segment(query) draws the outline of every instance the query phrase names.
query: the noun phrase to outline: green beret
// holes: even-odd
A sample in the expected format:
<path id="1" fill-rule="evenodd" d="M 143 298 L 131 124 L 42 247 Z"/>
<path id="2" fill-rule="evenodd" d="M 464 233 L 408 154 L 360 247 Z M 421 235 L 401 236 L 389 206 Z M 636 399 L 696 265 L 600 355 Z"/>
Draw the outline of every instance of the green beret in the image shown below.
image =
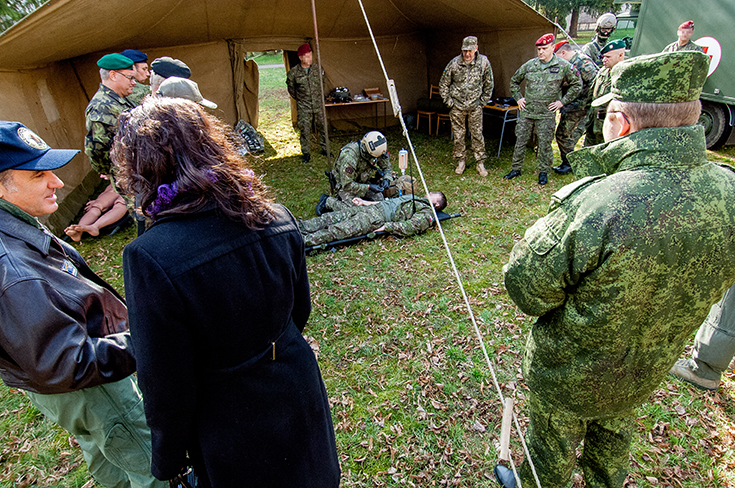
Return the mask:
<path id="1" fill-rule="evenodd" d="M 617 39 L 609 42 L 601 49 L 600 53 L 601 55 L 613 50 L 622 49 L 626 48 L 626 42 L 622 39 Z"/>
<path id="2" fill-rule="evenodd" d="M 100 58 L 97 62 L 98 67 L 108 70 L 132 69 L 134 63 L 131 59 L 121 54 L 117 53 L 111 53 L 113 54 L 108 54 Z"/>
<path id="3" fill-rule="evenodd" d="M 611 74 L 611 92 L 593 101 L 591 106 L 602 106 L 613 100 L 637 103 L 679 103 L 697 100 L 707 77 L 710 58 L 705 53 L 694 51 L 681 51 L 638 56 L 619 63 L 613 67 Z"/>

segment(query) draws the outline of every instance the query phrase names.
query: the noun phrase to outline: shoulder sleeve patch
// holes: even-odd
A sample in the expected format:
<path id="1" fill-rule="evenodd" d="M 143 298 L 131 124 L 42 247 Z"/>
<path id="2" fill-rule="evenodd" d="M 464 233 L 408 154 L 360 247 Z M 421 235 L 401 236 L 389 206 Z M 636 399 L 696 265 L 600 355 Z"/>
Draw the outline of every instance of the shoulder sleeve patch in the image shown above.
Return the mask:
<path id="1" fill-rule="evenodd" d="M 345 169 L 345 173 L 350 175 L 354 173 L 354 168 L 350 166 L 347 166 Z"/>

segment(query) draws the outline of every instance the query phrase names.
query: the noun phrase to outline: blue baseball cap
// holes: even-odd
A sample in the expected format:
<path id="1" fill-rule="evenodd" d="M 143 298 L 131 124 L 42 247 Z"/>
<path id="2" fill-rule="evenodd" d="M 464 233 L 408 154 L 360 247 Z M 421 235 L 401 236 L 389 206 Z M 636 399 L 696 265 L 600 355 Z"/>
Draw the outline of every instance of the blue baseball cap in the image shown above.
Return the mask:
<path id="1" fill-rule="evenodd" d="M 37 171 L 52 170 L 64 166 L 73 159 L 73 157 L 81 151 L 73 149 L 52 149 L 36 134 L 19 122 L 0 121 L 0 172 L 8 169 Z"/>

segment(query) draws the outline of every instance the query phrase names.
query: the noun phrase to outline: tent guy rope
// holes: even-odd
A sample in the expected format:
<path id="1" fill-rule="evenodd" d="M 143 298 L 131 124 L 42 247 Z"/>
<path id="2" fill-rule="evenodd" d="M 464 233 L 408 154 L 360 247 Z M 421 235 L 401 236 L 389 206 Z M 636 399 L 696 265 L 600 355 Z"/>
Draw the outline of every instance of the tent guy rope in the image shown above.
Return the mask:
<path id="1" fill-rule="evenodd" d="M 441 236 L 443 244 L 466 306 L 467 310 L 487 364 L 490 370 L 494 386 L 502 404 L 505 404 L 505 398 L 499 385 L 493 365 L 486 348 L 465 290 L 442 226 L 438 218 L 435 208 L 431 206 L 433 216 Z M 394 80 L 389 78 L 372 30 L 370 23 L 363 5 L 362 0 L 358 0 L 362 12 L 382 70 L 388 87 L 394 114 L 399 120 L 402 128 L 403 134 L 407 140 L 410 149 L 427 198 L 429 198 L 429 190 L 403 117 L 395 86 Z M 539 480 L 516 415 L 513 410 L 513 420 L 524 450 L 525 455 L 529 462 L 538 488 L 542 488 Z M 515 477 L 519 487 L 522 487 L 512 457 L 508 456 Z"/>

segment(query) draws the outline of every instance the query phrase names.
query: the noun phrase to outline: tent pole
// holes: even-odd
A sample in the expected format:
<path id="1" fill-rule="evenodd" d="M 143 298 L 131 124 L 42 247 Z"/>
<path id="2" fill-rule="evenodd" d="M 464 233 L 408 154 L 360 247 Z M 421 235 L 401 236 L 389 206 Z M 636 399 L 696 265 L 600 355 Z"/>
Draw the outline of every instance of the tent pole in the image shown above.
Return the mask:
<path id="1" fill-rule="evenodd" d="M 319 67 L 320 90 L 321 94 L 321 104 L 326 146 L 326 158 L 329 172 L 332 168 L 331 159 L 330 142 L 328 132 L 328 122 L 326 114 L 323 73 L 320 51 L 320 46 L 316 13 L 315 0 L 311 0 L 313 19 L 317 56 L 317 60 Z"/>

